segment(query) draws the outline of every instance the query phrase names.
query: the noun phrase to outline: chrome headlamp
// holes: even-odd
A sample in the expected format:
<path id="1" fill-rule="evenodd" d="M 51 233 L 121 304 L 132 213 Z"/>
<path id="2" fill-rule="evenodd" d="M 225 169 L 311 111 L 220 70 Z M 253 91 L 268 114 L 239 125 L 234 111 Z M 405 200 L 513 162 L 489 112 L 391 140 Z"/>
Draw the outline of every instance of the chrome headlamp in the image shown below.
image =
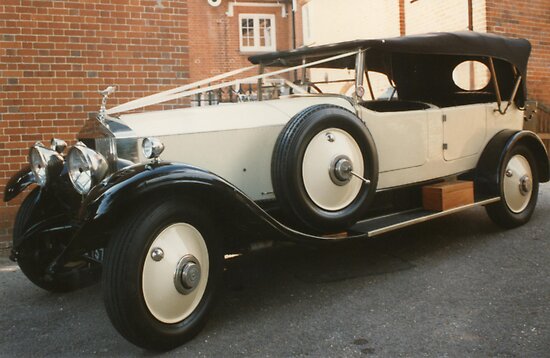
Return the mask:
<path id="1" fill-rule="evenodd" d="M 37 184 L 44 187 L 48 182 L 48 178 L 52 176 L 57 175 L 61 172 L 64 161 L 63 157 L 55 151 L 45 147 L 41 142 L 37 142 L 30 148 L 29 155 L 29 163 Z"/>
<path id="2" fill-rule="evenodd" d="M 142 144 L 142 148 L 144 156 L 148 159 L 153 159 L 158 158 L 163 151 L 164 149 L 164 145 L 161 141 L 156 138 L 150 137 L 146 137 L 148 138 L 144 138 Z"/>
<path id="3" fill-rule="evenodd" d="M 50 142 L 50 148 L 61 154 L 63 153 L 67 146 L 67 143 L 64 141 L 60 139 L 56 138 L 52 138 Z"/>
<path id="4" fill-rule="evenodd" d="M 83 142 L 79 142 L 71 148 L 67 156 L 69 178 L 77 192 L 83 195 L 88 193 L 91 189 L 94 186 L 102 180 L 108 172 L 108 164 L 105 158 L 99 153 L 89 148 Z"/>

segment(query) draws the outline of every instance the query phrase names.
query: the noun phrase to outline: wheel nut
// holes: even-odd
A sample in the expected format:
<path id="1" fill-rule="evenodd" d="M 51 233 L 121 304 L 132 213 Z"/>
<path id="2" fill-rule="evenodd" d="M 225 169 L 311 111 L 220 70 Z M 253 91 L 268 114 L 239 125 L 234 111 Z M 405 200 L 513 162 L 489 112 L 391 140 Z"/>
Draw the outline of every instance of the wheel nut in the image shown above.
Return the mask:
<path id="1" fill-rule="evenodd" d="M 188 289 L 192 289 L 195 288 L 200 280 L 200 269 L 197 264 L 193 262 L 188 262 L 185 266 L 182 271 L 181 276 L 181 281 L 183 286 Z"/>
<path id="2" fill-rule="evenodd" d="M 520 193 L 525 196 L 531 192 L 532 188 L 532 182 L 529 176 L 525 175 L 520 180 Z"/>
<path id="3" fill-rule="evenodd" d="M 505 173 L 505 174 L 507 177 L 511 177 L 513 176 L 513 172 L 509 169 L 507 169 Z"/>
<path id="4" fill-rule="evenodd" d="M 332 132 L 327 132 L 326 135 L 327 139 L 329 142 L 333 142 L 335 141 L 335 137 L 334 134 L 330 133 Z"/>
<path id="5" fill-rule="evenodd" d="M 158 248 L 154 248 L 151 252 L 151 258 L 155 261 L 157 262 L 162 260 L 164 257 L 164 253 L 162 249 L 157 247 Z"/>
<path id="6" fill-rule="evenodd" d="M 174 285 L 177 291 L 181 294 L 185 295 L 189 294 L 197 288 L 200 282 L 201 278 L 201 267 L 199 261 L 192 255 L 189 254 L 182 257 L 179 261 L 176 267 L 176 270 L 174 274 Z"/>

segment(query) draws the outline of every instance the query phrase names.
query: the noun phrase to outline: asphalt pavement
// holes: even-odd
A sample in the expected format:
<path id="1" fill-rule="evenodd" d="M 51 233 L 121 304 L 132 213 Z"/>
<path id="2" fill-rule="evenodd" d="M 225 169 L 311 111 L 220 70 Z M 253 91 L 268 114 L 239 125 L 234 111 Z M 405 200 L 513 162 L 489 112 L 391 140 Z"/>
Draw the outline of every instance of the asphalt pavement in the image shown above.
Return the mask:
<path id="1" fill-rule="evenodd" d="M 183 357 L 227 357 L 240 356 L 263 357 L 293 357 L 300 356 L 323 357 L 482 357 L 491 356 L 514 357 L 550 357 L 550 184 L 541 185 L 538 208 L 528 225 L 506 232 L 492 224 L 481 207 L 361 242 L 314 249 L 294 246 L 266 249 L 228 260 L 223 295 L 206 328 L 191 342 L 163 355 Z M 2 257 L 0 261 L 0 356 L 148 356 L 153 355 L 126 342 L 112 327 L 103 307 L 100 284 L 72 293 L 61 295 L 47 293 L 33 286 L 13 263 Z"/>

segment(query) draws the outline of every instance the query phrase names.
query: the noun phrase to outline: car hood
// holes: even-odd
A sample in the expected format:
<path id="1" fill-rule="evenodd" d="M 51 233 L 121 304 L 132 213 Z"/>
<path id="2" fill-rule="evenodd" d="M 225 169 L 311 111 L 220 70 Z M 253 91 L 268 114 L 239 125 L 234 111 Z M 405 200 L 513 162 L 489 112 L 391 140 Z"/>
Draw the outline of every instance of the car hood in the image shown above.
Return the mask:
<path id="1" fill-rule="evenodd" d="M 313 95 L 301 96 L 295 95 L 279 99 L 256 102 L 231 103 L 208 106 L 128 114 L 120 116 L 120 123 L 130 129 L 136 137 L 160 136 L 241 129 L 260 127 L 283 125 L 296 114 L 311 106 L 319 104 L 334 104 L 355 112 L 353 105 L 344 96 L 317 96 Z"/>

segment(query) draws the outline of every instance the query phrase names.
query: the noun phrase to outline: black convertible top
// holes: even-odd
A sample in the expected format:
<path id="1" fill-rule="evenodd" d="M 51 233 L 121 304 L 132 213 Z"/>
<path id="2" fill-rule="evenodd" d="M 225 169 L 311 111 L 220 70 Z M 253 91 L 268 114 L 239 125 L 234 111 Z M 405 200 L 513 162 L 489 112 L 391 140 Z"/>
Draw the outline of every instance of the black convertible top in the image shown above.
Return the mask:
<path id="1" fill-rule="evenodd" d="M 483 99 L 477 98 L 481 93 L 464 96 L 454 82 L 452 75 L 454 68 L 463 61 L 471 60 L 479 61 L 490 67 L 492 58 L 502 97 L 506 99 L 513 95 L 516 78 L 516 69 L 523 80 L 515 100 L 519 107 L 523 106 L 527 94 L 526 83 L 527 64 L 531 48 L 529 41 L 522 39 L 513 39 L 491 34 L 471 32 L 441 32 L 382 39 L 371 39 L 350 41 L 313 47 L 305 47 L 288 51 L 272 52 L 248 57 L 252 63 L 278 67 L 289 67 L 303 64 L 304 60 L 310 62 L 361 49 L 365 51 L 365 63 L 366 69 L 386 74 L 394 83 L 400 98 L 433 103 L 440 105 L 455 105 L 459 103 L 465 104 L 464 100 L 475 101 L 496 100 L 495 87 L 489 82 L 482 90 L 486 95 Z M 355 67 L 355 56 L 348 56 L 324 63 L 312 67 L 352 69 Z"/>
<path id="2" fill-rule="evenodd" d="M 444 32 L 413 35 L 383 39 L 373 39 L 357 40 L 312 47 L 304 47 L 293 50 L 273 52 L 248 57 L 252 63 L 257 64 L 288 66 L 297 65 L 301 63 L 302 58 L 318 58 L 360 49 L 368 49 L 367 56 L 378 53 L 428 54 L 474 56 L 483 56 L 497 58 L 513 64 L 521 74 L 525 75 L 531 47 L 530 43 L 525 39 L 513 39 L 492 34 L 463 31 L 465 32 Z M 339 61 L 340 66 L 344 67 L 353 68 L 355 59 L 347 59 L 347 61 Z"/>

